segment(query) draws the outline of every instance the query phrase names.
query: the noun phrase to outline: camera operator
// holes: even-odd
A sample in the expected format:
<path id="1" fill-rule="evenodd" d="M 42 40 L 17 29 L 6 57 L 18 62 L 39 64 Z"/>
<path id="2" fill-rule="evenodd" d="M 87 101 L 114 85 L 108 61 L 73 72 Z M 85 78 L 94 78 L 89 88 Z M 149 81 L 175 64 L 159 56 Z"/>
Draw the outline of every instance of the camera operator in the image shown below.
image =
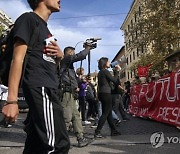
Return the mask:
<path id="1" fill-rule="evenodd" d="M 77 108 L 77 101 L 78 91 L 79 91 L 76 73 L 73 66 L 73 63 L 79 61 L 84 60 L 92 48 L 91 44 L 84 43 L 83 47 L 85 48 L 84 50 L 76 54 L 75 53 L 75 48 L 69 46 L 64 49 L 64 57 L 61 62 L 60 67 L 60 77 L 61 83 L 59 84 L 63 85 L 63 89 L 62 87 L 63 92 L 62 96 L 62 100 L 61 104 L 63 109 L 65 122 L 68 129 L 72 121 L 72 125 L 78 142 L 78 146 L 81 147 L 88 145 L 90 142 L 88 139 L 84 138 L 83 132 L 82 121 L 80 118 L 80 114 Z"/>

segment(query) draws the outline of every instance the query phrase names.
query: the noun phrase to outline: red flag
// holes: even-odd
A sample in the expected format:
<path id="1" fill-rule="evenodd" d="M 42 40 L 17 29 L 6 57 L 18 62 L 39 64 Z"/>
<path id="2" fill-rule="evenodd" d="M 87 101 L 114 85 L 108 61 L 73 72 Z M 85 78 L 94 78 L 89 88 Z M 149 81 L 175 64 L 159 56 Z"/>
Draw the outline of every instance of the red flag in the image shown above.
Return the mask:
<path id="1" fill-rule="evenodd" d="M 141 77 L 147 77 L 149 72 L 149 69 L 152 64 L 148 64 L 147 66 L 140 66 L 136 69 L 138 69 L 138 76 Z"/>

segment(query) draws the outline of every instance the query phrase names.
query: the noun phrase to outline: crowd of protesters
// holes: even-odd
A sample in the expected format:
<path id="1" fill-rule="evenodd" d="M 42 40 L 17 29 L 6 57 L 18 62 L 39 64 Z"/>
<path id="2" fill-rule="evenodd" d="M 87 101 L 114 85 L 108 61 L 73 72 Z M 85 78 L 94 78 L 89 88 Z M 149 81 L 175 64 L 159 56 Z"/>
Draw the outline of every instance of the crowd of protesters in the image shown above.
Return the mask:
<path id="1" fill-rule="evenodd" d="M 130 89 L 131 85 L 154 81 L 160 78 L 159 71 L 155 72 L 152 77 L 148 79 L 144 78 L 140 80 L 140 79 L 137 75 L 131 84 L 129 81 L 125 82 L 123 87 L 119 77 L 119 73 L 120 69 L 118 65 L 113 68 L 113 75 L 109 72 L 110 64 L 109 59 L 105 57 L 100 58 L 98 65 L 99 71 L 97 76 L 98 80 L 97 83 L 92 81 L 90 74 L 86 76 L 84 74 L 84 70 L 81 66 L 76 72 L 73 65 L 76 62 L 84 60 L 93 48 L 92 43 L 83 43 L 83 49 L 80 53 L 75 53 L 75 48 L 69 46 L 65 48 L 63 53 L 55 40 L 51 40 L 49 43 L 45 44 L 47 39 L 52 36 L 47 26 L 47 22 L 51 14 L 60 11 L 60 0 L 41 0 L 37 1 L 33 0 L 27 0 L 33 12 L 29 13 L 25 13 L 18 18 L 15 23 L 13 37 L 14 47 L 13 58 L 10 70 L 8 89 L 8 97 L 2 109 L 5 122 L 16 122 L 19 113 L 17 97 L 21 74 L 25 73 L 23 80 L 23 90 L 26 101 L 29 106 L 29 111 L 27 115 L 27 118 L 24 123 L 27 136 L 23 154 L 36 153 L 40 154 L 49 153 L 60 153 L 64 154 L 68 153 L 70 146 L 70 142 L 68 133 L 72 128 L 77 140 L 78 146 L 82 147 L 86 146 L 92 141 L 84 136 L 84 131 L 83 126 L 90 125 L 94 128 L 95 126 L 94 135 L 95 139 L 104 137 L 101 131 L 107 119 L 107 121 L 111 130 L 111 136 L 121 135 L 121 133 L 118 129 L 120 122 L 128 120 L 128 107 L 130 99 Z M 37 37 L 36 41 L 34 42 L 31 50 L 25 72 L 22 69 L 22 62 L 25 58 L 26 52 L 31 44 L 31 36 Z"/>

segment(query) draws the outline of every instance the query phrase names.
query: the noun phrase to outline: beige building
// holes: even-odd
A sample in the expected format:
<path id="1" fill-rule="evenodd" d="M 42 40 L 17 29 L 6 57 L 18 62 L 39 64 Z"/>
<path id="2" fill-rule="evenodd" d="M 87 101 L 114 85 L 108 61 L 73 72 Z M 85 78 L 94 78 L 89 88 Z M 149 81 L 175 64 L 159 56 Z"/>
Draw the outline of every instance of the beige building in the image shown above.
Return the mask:
<path id="1" fill-rule="evenodd" d="M 150 42 L 145 45 L 147 46 L 139 44 L 138 47 L 132 46 L 135 44 L 137 44 L 137 42 L 143 42 L 141 41 L 137 41 L 142 39 L 139 38 L 143 38 L 143 34 L 144 36 L 142 28 L 144 27 L 138 27 L 137 29 L 136 24 L 142 18 L 140 17 L 147 18 L 144 15 L 143 9 L 144 8 L 140 7 L 144 5 L 140 4 L 144 2 L 140 0 L 134 0 L 128 13 L 120 29 L 123 30 L 124 34 L 125 46 L 125 56 L 127 57 L 126 76 L 126 81 L 128 80 L 132 81 L 137 71 L 135 70 L 130 70 L 130 69 L 134 62 L 136 62 L 142 54 L 153 51 L 151 50 L 153 42 Z M 174 5 L 178 5 L 176 6 L 179 7 L 179 2 L 180 1 L 176 0 Z M 149 12 L 150 14 L 154 12 Z"/>
<path id="2" fill-rule="evenodd" d="M 9 17 L 8 16 L 4 11 L 0 9 L 0 25 L 6 32 L 8 30 L 10 25 L 14 24 L 13 20 Z"/>
<path id="3" fill-rule="evenodd" d="M 120 29 L 124 31 L 125 47 L 125 55 L 127 58 L 127 62 L 126 69 L 125 74 L 126 72 L 126 81 L 128 80 L 132 81 L 136 73 L 135 70 L 133 71 L 130 70 L 130 68 L 134 62 L 138 60 L 139 56 L 145 52 L 145 50 L 143 46 L 137 48 L 133 48 L 132 46 L 132 42 L 136 40 L 137 40 L 138 36 L 140 33 L 140 31 L 136 31 L 135 34 L 130 33 L 130 31 L 133 27 L 133 25 L 137 22 L 138 18 L 141 14 L 141 9 L 139 4 L 139 0 L 134 0 L 134 2 L 132 4 L 127 16 L 122 25 Z"/>

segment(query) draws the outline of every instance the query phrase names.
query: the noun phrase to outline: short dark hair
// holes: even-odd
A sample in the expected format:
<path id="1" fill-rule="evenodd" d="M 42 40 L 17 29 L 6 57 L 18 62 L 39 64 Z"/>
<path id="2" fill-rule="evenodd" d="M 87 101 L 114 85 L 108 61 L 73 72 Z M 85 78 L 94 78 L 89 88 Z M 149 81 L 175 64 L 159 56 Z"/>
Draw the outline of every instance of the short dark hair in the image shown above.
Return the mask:
<path id="1" fill-rule="evenodd" d="M 65 48 L 64 49 L 64 54 L 66 55 L 69 50 L 75 50 L 75 48 L 70 46 L 69 46 Z"/>
<path id="2" fill-rule="evenodd" d="M 32 10 L 35 10 L 37 7 L 40 1 L 41 0 L 27 0 L 28 4 L 29 2 L 29 6 L 30 6 Z"/>
<path id="3" fill-rule="evenodd" d="M 103 57 L 101 58 L 100 58 L 98 62 L 98 66 L 99 70 L 105 69 L 106 67 L 107 61 L 108 63 L 108 58 L 107 57 Z"/>

